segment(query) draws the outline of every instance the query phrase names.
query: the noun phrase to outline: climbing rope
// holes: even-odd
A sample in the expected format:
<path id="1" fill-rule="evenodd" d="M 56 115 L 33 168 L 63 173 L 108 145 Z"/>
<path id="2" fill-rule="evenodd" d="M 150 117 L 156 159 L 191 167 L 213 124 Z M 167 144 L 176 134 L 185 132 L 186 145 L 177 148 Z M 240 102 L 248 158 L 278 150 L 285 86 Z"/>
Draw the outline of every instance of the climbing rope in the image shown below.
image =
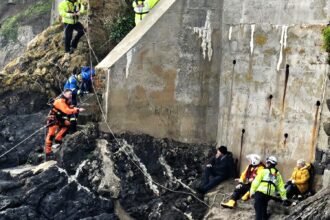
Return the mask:
<path id="1" fill-rule="evenodd" d="M 1 155 L 0 154 L 0 159 L 9 153 L 13 150 L 15 149 L 23 143 L 28 140 L 34 136 L 39 132 L 51 125 L 53 124 L 51 123 L 52 124 L 48 124 L 44 126 L 43 126 L 34 132 L 23 140 L 17 144 L 13 147 L 8 150 Z"/>
<path id="2" fill-rule="evenodd" d="M 109 124 L 107 121 L 107 118 L 103 110 L 101 102 L 98 96 L 96 94 L 96 99 L 101 113 L 105 123 L 109 131 L 114 138 L 114 139 L 119 145 L 119 146 L 123 147 L 123 150 L 127 157 L 140 171 L 144 176 L 147 179 L 159 187 L 171 192 L 181 194 L 189 195 L 196 199 L 198 201 L 203 204 L 209 208 L 211 208 L 212 207 L 199 198 L 194 194 L 189 192 L 174 190 L 167 187 L 159 183 L 151 178 L 151 176 L 146 173 L 134 160 L 130 158 L 129 154 L 126 150 L 125 148 L 116 137 Z M 92 53 L 99 64 L 99 60 L 96 54 L 91 45 L 90 41 L 89 34 L 84 31 L 87 39 L 87 41 L 89 48 L 89 56 L 90 66 L 91 70 L 93 68 L 92 59 Z M 93 80 L 92 81 L 92 87 L 94 91 L 95 92 L 96 92 L 96 88 L 95 88 Z M 89 18 L 88 16 L 87 27 L 87 32 L 89 32 L 89 28 L 88 26 L 89 22 Z"/>

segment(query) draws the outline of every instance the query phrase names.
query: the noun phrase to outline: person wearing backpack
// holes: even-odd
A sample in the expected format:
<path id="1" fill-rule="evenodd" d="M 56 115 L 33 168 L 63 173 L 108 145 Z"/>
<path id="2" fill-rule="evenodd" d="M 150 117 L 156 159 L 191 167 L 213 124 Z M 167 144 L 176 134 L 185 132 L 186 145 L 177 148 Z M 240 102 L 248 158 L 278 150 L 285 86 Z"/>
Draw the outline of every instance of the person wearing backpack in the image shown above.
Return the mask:
<path id="1" fill-rule="evenodd" d="M 82 81 L 81 88 L 82 92 L 87 94 L 91 92 L 92 90 L 92 80 L 95 75 L 95 69 L 91 68 L 87 66 L 83 66 L 81 69 L 81 74 Z"/>
<path id="2" fill-rule="evenodd" d="M 82 91 L 80 88 L 79 84 L 82 83 L 82 78 L 81 74 L 78 74 L 78 72 L 77 68 L 75 68 L 72 75 L 70 76 L 64 85 L 64 90 L 68 89 L 72 91 L 72 94 L 71 103 L 70 103 L 73 107 L 77 107 L 78 103 L 77 97 L 78 95 L 82 95 Z M 69 132 L 73 133 L 77 131 L 77 121 L 79 114 L 74 114 L 69 116 L 70 122 L 70 127 Z"/>
<path id="3" fill-rule="evenodd" d="M 249 160 L 250 163 L 243 172 L 238 180 L 239 184 L 235 187 L 235 189 L 228 202 L 220 204 L 225 208 L 234 208 L 236 204 L 237 200 L 239 200 L 241 197 L 243 201 L 245 201 L 249 199 L 249 192 L 251 185 L 252 182 L 259 173 L 264 169 L 264 165 L 261 161 L 261 157 L 259 155 L 255 154 L 250 154 L 245 157 Z"/>
<path id="4" fill-rule="evenodd" d="M 309 184 L 310 174 L 309 169 L 310 171 L 311 166 L 310 164 L 305 162 L 305 160 L 301 159 L 300 158 L 297 162 L 297 166 L 295 167 L 290 179 L 287 183 L 286 186 L 286 190 L 287 196 L 289 199 L 296 195 L 301 195 L 307 192 L 309 188 Z"/>
<path id="5" fill-rule="evenodd" d="M 256 214 L 256 220 L 264 220 L 268 219 L 267 209 L 269 200 L 273 199 L 278 192 L 283 202 L 283 204 L 287 205 L 287 198 L 283 180 L 281 175 L 276 168 L 277 163 L 277 159 L 275 156 L 271 156 L 266 159 L 266 168 L 259 173 L 253 181 L 251 185 L 250 193 L 250 197 L 255 199 L 254 207 Z"/>

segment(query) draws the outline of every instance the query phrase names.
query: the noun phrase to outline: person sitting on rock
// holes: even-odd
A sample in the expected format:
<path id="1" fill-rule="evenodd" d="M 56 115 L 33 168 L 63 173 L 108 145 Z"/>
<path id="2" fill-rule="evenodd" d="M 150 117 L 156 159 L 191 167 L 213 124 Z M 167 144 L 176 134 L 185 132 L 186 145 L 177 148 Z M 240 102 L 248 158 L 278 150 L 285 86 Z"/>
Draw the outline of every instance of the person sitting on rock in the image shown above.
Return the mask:
<path id="1" fill-rule="evenodd" d="M 233 158 L 232 153 L 227 151 L 227 147 L 226 146 L 222 146 L 217 149 L 217 151 L 215 156 L 206 166 L 203 175 L 202 184 L 198 189 L 198 191 L 204 194 L 205 193 L 212 189 L 225 180 L 230 179 L 228 178 L 233 177 L 235 167 Z"/>
<path id="2" fill-rule="evenodd" d="M 68 53 L 72 54 L 77 47 L 80 39 L 84 34 L 85 30 L 83 26 L 79 21 L 79 16 L 87 13 L 87 9 L 88 5 L 86 1 L 82 3 L 80 0 L 65 0 L 60 3 L 58 8 L 62 21 L 64 24 L 64 34 L 65 52 Z M 76 29 L 77 33 L 74 39 L 72 41 L 73 31 Z"/>
<path id="3" fill-rule="evenodd" d="M 58 148 L 61 143 L 62 143 L 62 139 L 65 135 L 70 125 L 70 121 L 68 119 L 68 115 L 77 114 L 85 110 L 82 108 L 70 107 L 70 104 L 72 96 L 72 92 L 70 89 L 66 89 L 59 98 L 56 99 L 52 105 L 52 108 L 49 113 L 47 122 L 49 126 L 48 125 L 48 130 L 45 143 L 45 148 L 46 160 L 55 158 L 52 152 L 52 148 Z M 55 139 L 55 144 L 52 143 Z"/>
<path id="4" fill-rule="evenodd" d="M 229 201 L 225 203 L 221 203 L 221 207 L 222 206 L 226 208 L 234 208 L 236 204 L 237 200 L 241 199 L 240 198 L 244 201 L 248 200 L 250 195 L 249 192 L 251 185 L 252 182 L 259 173 L 264 169 L 264 165 L 261 161 L 261 159 L 259 155 L 255 154 L 251 154 L 246 156 L 250 163 L 243 172 L 238 180 L 239 182 L 231 196 Z"/>
<path id="5" fill-rule="evenodd" d="M 71 106 L 76 107 L 78 103 L 77 98 L 78 95 L 82 95 L 82 93 L 78 84 L 82 82 L 82 78 L 81 74 L 77 74 L 77 69 L 74 69 L 73 73 L 66 82 L 64 86 L 64 89 L 70 89 L 72 92 Z M 74 133 L 75 132 L 77 131 L 77 122 L 78 114 L 74 114 L 69 116 L 70 120 L 70 132 Z"/>
<path id="6" fill-rule="evenodd" d="M 286 184 L 286 188 L 287 196 L 289 199 L 295 196 L 301 195 L 307 192 L 309 188 L 309 183 L 310 175 L 309 170 L 312 166 L 310 164 L 305 162 L 305 160 L 301 159 L 300 158 L 297 162 L 297 166 L 295 167 L 290 179 Z"/>
<path id="7" fill-rule="evenodd" d="M 258 174 L 253 181 L 251 185 L 250 192 L 250 197 L 255 199 L 254 207 L 256 214 L 256 220 L 264 220 L 268 219 L 267 209 L 269 201 L 275 197 L 277 193 L 279 193 L 284 205 L 287 205 L 288 201 L 287 202 L 286 192 L 281 174 L 279 172 L 276 168 L 277 163 L 277 159 L 275 156 L 271 156 L 266 159 L 266 167 L 260 172 Z"/>

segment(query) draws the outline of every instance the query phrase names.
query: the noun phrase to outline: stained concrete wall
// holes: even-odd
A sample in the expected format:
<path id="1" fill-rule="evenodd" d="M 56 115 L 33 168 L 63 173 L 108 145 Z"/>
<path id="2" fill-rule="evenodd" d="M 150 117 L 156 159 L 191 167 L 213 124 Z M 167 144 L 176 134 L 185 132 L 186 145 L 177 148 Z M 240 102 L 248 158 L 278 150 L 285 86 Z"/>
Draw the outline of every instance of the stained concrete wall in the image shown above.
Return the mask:
<path id="1" fill-rule="evenodd" d="M 323 116 L 330 113 L 322 110 L 327 76 L 326 54 L 322 48 L 322 31 L 329 18 L 330 3 L 326 1 L 266 1 L 268 2 L 236 0 L 232 1 L 225 1 L 224 8 L 222 31 L 222 60 L 220 80 L 218 138 L 217 143 L 225 144 L 231 147 L 235 155 L 246 155 L 250 153 L 258 153 L 264 156 L 272 154 L 277 155 L 281 168 L 287 167 L 291 169 L 282 169 L 287 178 L 297 159 L 304 158 L 308 161 L 314 160 L 315 151 L 317 144 L 327 146 L 327 141 L 322 139 L 324 131 L 318 132 L 320 127 L 320 113 L 323 112 Z M 322 102 L 320 107 L 315 106 L 317 101 Z M 248 162 L 242 161 L 244 166 Z M 232 64 L 235 59 L 237 64 Z"/>
<path id="2" fill-rule="evenodd" d="M 217 131 L 219 80 L 221 41 L 221 19 L 222 5 L 217 1 L 173 1 L 173 5 L 162 0 L 146 19 L 143 24 L 139 25 L 119 46 L 120 50 L 115 49 L 98 67 L 107 66 L 108 62 L 112 63 L 114 59 L 120 58 L 109 69 L 108 93 L 106 107 L 108 119 L 113 128 L 117 132 L 131 131 L 138 133 L 146 133 L 158 137 L 168 137 L 185 142 L 204 142 L 215 143 Z M 139 41 L 130 48 L 131 42 L 136 40 L 136 36 L 140 36 Z M 158 19 L 157 17 L 166 6 L 166 13 Z M 123 50 L 128 49 L 130 50 L 122 56 Z M 148 25 L 153 25 L 148 30 Z"/>
<path id="3" fill-rule="evenodd" d="M 105 106 L 108 120 L 116 132 L 126 132 L 145 133 L 158 137 L 166 137 L 190 143 L 200 142 L 226 144 L 238 158 L 241 153 L 243 159 L 247 153 L 259 153 L 264 156 L 273 154 L 279 157 L 280 167 L 293 167 L 297 158 L 313 159 L 316 145 L 327 147 L 327 139 L 319 128 L 321 115 L 328 114 L 323 107 L 323 98 L 327 69 L 325 54 L 322 48 L 321 32 L 330 18 L 330 2 L 321 0 L 305 0 L 301 1 L 273 0 L 268 1 L 234 0 L 229 1 L 209 0 L 198 0 L 182 1 L 176 0 L 159 19 L 153 20 L 157 12 L 162 8 L 164 1 L 146 18 L 145 23 L 153 23 L 142 33 L 143 25 L 134 29 L 131 33 L 142 34 L 133 43 L 132 36 L 120 43 L 118 53 L 111 53 L 98 67 L 108 69 Z M 283 173 L 288 176 L 291 170 L 286 168 Z M 318 109 L 315 104 L 319 99 L 321 105 Z M 241 166 L 247 165 L 244 159 Z"/>

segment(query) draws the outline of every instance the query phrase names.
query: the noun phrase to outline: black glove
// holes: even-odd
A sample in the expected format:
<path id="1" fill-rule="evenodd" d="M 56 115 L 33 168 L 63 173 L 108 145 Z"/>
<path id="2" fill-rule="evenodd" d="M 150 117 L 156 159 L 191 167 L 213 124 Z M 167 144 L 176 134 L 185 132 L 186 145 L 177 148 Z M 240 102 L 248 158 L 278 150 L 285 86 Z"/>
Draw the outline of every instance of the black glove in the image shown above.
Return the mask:
<path id="1" fill-rule="evenodd" d="M 288 200 L 283 200 L 282 203 L 283 206 L 290 206 L 291 204 L 292 203 Z"/>

